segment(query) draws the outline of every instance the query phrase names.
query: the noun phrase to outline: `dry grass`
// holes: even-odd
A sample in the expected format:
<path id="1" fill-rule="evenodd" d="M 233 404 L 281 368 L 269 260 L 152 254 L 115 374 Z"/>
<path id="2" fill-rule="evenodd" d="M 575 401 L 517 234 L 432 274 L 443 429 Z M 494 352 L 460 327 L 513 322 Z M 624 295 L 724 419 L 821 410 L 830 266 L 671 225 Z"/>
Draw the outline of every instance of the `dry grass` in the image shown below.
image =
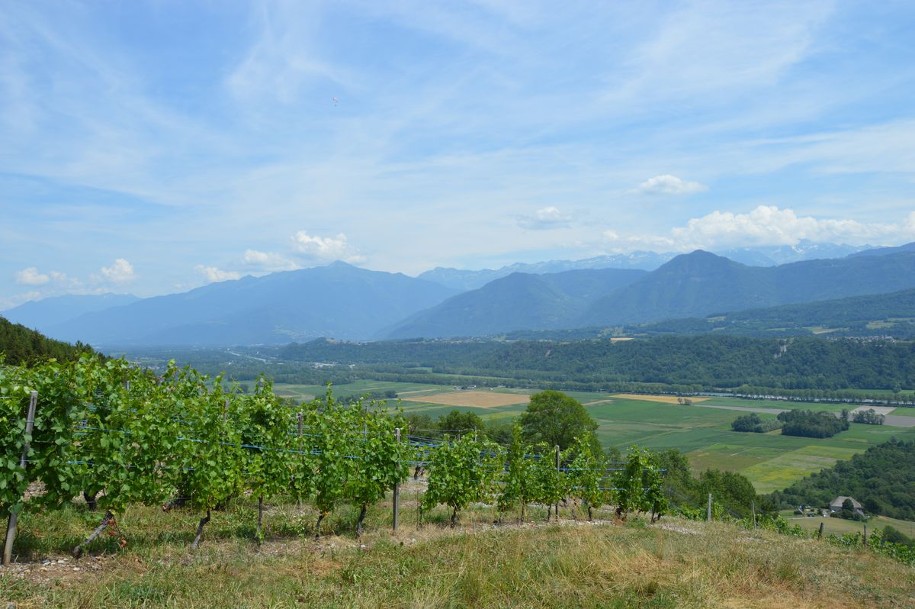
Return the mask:
<path id="1" fill-rule="evenodd" d="M 411 401 L 444 405 L 483 408 L 492 408 L 515 405 L 526 405 L 531 400 L 528 395 L 494 392 L 496 391 L 456 391 L 422 396 L 413 398 L 409 397 L 401 398 L 405 401 Z"/>
<path id="2" fill-rule="evenodd" d="M 655 608 L 696 607 L 823 609 L 915 607 L 915 573 L 913 569 L 863 551 L 841 549 L 822 542 L 794 538 L 717 523 L 708 524 L 666 518 L 653 526 L 637 519 L 625 525 L 566 520 L 559 524 L 494 525 L 487 510 L 467 515 L 457 529 L 435 524 L 418 527 L 411 521 L 395 534 L 383 526 L 380 511 L 370 532 L 358 540 L 350 534 L 330 534 L 315 542 L 310 535 L 271 535 L 262 545 L 232 532 L 249 512 L 219 514 L 212 524 L 219 525 L 198 551 L 189 550 L 186 538 L 156 543 L 139 542 L 122 551 L 113 550 L 76 563 L 52 553 L 34 557 L 31 562 L 0 570 L 0 608 L 11 602 L 18 609 L 37 607 L 274 607 L 389 607 L 393 608 L 462 607 L 636 607 Z M 312 513 L 293 506 L 277 506 L 268 515 L 274 531 L 294 530 L 298 515 L 310 521 Z M 163 518 L 138 512 L 131 530 L 135 538 L 162 539 Z"/>

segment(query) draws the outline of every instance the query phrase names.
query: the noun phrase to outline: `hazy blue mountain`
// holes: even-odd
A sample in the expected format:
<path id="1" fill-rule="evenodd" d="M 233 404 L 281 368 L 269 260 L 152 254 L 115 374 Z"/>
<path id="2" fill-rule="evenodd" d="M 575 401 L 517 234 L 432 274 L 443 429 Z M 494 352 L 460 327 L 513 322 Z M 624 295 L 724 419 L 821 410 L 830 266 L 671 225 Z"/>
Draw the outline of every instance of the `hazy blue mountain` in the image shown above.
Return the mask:
<path id="1" fill-rule="evenodd" d="M 915 251 L 907 251 L 879 256 L 855 256 L 839 259 L 813 260 L 772 267 L 749 267 L 701 250 L 679 256 L 643 278 L 597 301 L 577 322 L 580 327 L 642 323 L 682 317 L 700 317 L 712 314 L 861 295 L 888 293 L 915 287 Z"/>
<path id="2" fill-rule="evenodd" d="M 713 253 L 750 266 L 775 266 L 794 262 L 821 259 L 842 258 L 866 250 L 870 246 L 852 246 L 844 244 L 819 243 L 803 240 L 794 246 L 763 246 L 717 250 Z"/>
<path id="3" fill-rule="evenodd" d="M 675 257 L 676 253 L 662 253 L 647 251 L 638 251 L 627 254 L 614 254 L 573 261 L 557 260 L 535 263 L 517 263 L 496 269 L 470 270 L 439 267 L 420 274 L 421 278 L 464 291 L 476 289 L 494 280 L 517 272 L 533 274 L 557 273 L 571 270 L 616 268 L 623 269 L 655 270 Z M 869 246 L 852 246 L 844 244 L 820 243 L 803 240 L 794 246 L 759 246 L 715 251 L 716 254 L 746 265 L 768 267 L 794 262 L 818 259 L 841 258 L 865 250 Z"/>
<path id="4" fill-rule="evenodd" d="M 592 270 L 577 270 L 539 275 L 518 272 L 493 281 L 480 288 L 454 296 L 434 307 L 411 316 L 385 333 L 386 338 L 485 336 L 525 329 L 553 329 L 566 327 L 586 311 L 591 303 L 603 296 L 646 275 L 646 271 L 627 269 L 596 269 Z"/>
<path id="5" fill-rule="evenodd" d="M 854 253 L 852 256 L 882 256 L 890 254 L 909 252 L 915 251 L 915 242 L 904 244 L 904 245 L 893 247 L 884 247 L 868 249 Z"/>
<path id="6" fill-rule="evenodd" d="M 54 327 L 48 334 L 63 340 L 80 340 L 96 346 L 279 344 L 325 336 L 353 340 L 367 339 L 382 329 L 420 310 L 434 306 L 455 293 L 452 289 L 430 282 L 397 274 L 364 270 L 337 261 L 329 266 L 270 274 L 259 278 L 250 277 L 212 284 L 183 293 L 146 299 L 127 305 L 84 315 Z"/>
<path id="7" fill-rule="evenodd" d="M 140 300 L 136 296 L 125 294 L 109 294 L 96 295 L 70 295 L 46 298 L 41 300 L 28 302 L 3 312 L 3 316 L 12 322 L 44 332 L 49 328 L 76 318 L 84 314 L 132 303 Z"/>
<path id="8" fill-rule="evenodd" d="M 660 253 L 640 251 L 627 254 L 608 255 L 573 261 L 563 260 L 556 260 L 534 263 L 517 263 L 496 269 L 468 270 L 438 267 L 423 273 L 417 277 L 464 291 L 477 289 L 494 280 L 516 273 L 539 274 L 557 273 L 574 270 L 603 269 L 631 269 L 647 271 L 655 269 L 675 256 L 675 253 Z"/>

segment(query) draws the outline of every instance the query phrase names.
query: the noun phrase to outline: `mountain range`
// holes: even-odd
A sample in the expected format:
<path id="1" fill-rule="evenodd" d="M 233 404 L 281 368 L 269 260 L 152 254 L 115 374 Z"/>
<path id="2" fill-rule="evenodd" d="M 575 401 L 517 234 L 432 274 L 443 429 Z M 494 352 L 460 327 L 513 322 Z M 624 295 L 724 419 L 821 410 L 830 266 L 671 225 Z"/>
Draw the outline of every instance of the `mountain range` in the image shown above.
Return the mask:
<path id="1" fill-rule="evenodd" d="M 98 348 L 140 346 L 222 346 L 252 344 L 282 344 L 324 337 L 355 341 L 422 337 L 429 338 L 497 336 L 515 332 L 655 323 L 678 318 L 701 318 L 711 315 L 915 289 L 915 244 L 899 247 L 856 252 L 841 258 L 810 260 L 772 266 L 750 266 L 703 250 L 676 256 L 652 270 L 629 268 L 586 268 L 543 273 L 514 272 L 467 291 L 429 280 L 437 275 L 431 271 L 415 278 L 401 274 L 365 270 L 340 262 L 325 266 L 211 284 L 188 292 L 145 299 L 130 297 L 64 297 L 26 304 L 2 313 L 11 321 L 33 327 L 56 339 L 88 343 Z M 588 261 L 543 263 L 539 268 L 595 264 L 598 259 Z"/>
<path id="2" fill-rule="evenodd" d="M 638 251 L 627 254 L 614 254 L 573 261 L 557 260 L 534 263 L 517 263 L 496 269 L 468 270 L 438 267 L 423 273 L 418 277 L 464 291 L 476 289 L 494 280 L 516 273 L 542 274 L 589 269 L 635 269 L 649 271 L 654 270 L 679 255 L 673 252 L 661 253 L 646 251 Z M 736 248 L 714 252 L 720 256 L 751 266 L 771 266 L 815 259 L 839 258 L 861 252 L 880 251 L 887 248 L 872 250 L 866 246 L 852 246 L 843 244 L 817 243 L 803 240 L 792 246 L 777 246 Z"/>
<path id="3" fill-rule="evenodd" d="M 35 328 L 51 337 L 72 342 L 78 340 L 96 346 L 138 346 L 142 345 L 215 346 L 250 344 L 281 344 L 324 336 L 353 340 L 368 338 L 380 328 L 388 326 L 422 309 L 435 305 L 456 292 L 450 288 L 401 274 L 375 272 L 337 262 L 326 266 L 215 283 L 183 293 L 150 298 L 111 308 L 82 314 L 58 323 L 34 324 Z M 17 308 L 3 314 L 11 321 L 18 321 Z"/>

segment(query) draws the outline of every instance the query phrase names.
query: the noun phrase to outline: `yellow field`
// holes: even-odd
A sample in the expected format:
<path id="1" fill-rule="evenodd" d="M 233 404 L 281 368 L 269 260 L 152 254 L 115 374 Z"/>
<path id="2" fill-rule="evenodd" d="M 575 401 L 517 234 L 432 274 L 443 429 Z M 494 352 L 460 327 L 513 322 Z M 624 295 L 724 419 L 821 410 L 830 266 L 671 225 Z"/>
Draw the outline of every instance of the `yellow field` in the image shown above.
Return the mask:
<path id="1" fill-rule="evenodd" d="M 678 396 L 662 395 L 628 394 L 614 394 L 612 397 L 623 399 L 627 399 L 649 401 L 670 404 L 678 404 Z M 706 397 L 692 397 L 688 398 L 694 403 L 701 402 L 710 399 Z"/>
<path id="2" fill-rule="evenodd" d="M 418 396 L 413 398 L 405 397 L 402 401 L 409 401 L 438 404 L 450 406 L 459 406 L 483 408 L 490 408 L 521 404 L 528 404 L 529 396 L 525 395 L 484 391 L 455 391 L 430 395 Z"/>

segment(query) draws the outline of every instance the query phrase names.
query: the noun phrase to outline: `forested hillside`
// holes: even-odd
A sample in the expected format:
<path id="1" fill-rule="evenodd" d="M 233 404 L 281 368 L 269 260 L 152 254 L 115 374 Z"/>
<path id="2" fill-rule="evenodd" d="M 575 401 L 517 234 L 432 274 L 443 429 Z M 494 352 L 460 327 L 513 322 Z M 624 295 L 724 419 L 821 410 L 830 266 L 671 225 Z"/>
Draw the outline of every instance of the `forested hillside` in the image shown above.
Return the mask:
<path id="1" fill-rule="evenodd" d="M 395 341 L 357 344 L 322 340 L 290 345 L 275 352 L 280 359 L 340 365 L 316 370 L 317 375 L 341 374 L 356 378 L 363 372 L 388 373 L 393 381 L 400 377 L 435 382 L 434 375 L 458 374 L 478 378 L 482 384 L 497 384 L 503 379 L 533 386 L 548 384 L 560 388 L 619 390 L 629 383 L 658 384 L 680 391 L 738 388 L 748 393 L 790 391 L 809 398 L 841 398 L 846 389 L 876 389 L 897 391 L 902 398 L 913 399 L 909 392 L 915 388 L 915 343 L 906 341 L 802 338 L 779 340 L 706 335 L 691 337 L 662 337 L 616 342 L 606 339 L 570 341 Z"/>
<path id="2" fill-rule="evenodd" d="M 92 348 L 79 342 L 74 345 L 48 338 L 37 332 L 19 324 L 14 324 L 0 316 L 0 356 L 6 364 L 14 365 L 31 363 L 40 360 L 51 358 L 63 361 L 77 359 L 81 353 L 93 352 Z"/>
<path id="3" fill-rule="evenodd" d="M 847 461 L 840 461 L 833 467 L 807 477 L 784 490 L 772 494 L 773 499 L 785 506 L 809 505 L 825 506 L 838 496 L 850 496 L 862 503 L 867 512 L 907 520 L 915 520 L 915 441 L 899 441 L 894 439 L 889 442 L 873 447 Z"/>
<path id="4" fill-rule="evenodd" d="M 904 290 L 888 294 L 852 297 L 840 299 L 724 313 L 704 318 L 677 319 L 626 328 L 628 332 L 635 334 L 694 334 L 712 332 L 751 336 L 793 336 L 827 332 L 835 335 L 850 336 L 893 336 L 897 338 L 915 338 L 915 290 Z"/>

